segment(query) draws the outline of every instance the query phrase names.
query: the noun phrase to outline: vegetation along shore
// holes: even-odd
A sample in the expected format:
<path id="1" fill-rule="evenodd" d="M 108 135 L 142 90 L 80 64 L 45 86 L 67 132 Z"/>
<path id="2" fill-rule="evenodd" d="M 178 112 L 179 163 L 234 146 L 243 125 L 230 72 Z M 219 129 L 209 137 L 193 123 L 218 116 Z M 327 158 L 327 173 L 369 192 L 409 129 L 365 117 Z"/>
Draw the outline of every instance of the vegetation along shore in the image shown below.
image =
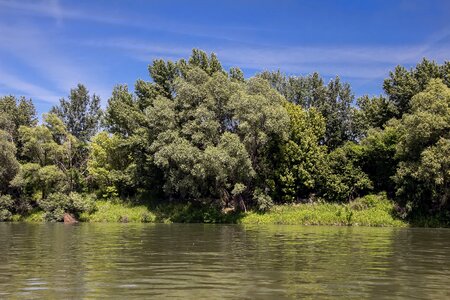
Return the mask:
<path id="1" fill-rule="evenodd" d="M 304 76 L 289 76 L 279 71 L 266 71 L 247 79 L 239 68 L 224 69 L 216 56 L 194 48 L 190 59 L 175 61 L 156 60 L 148 67 L 150 81 L 137 80 L 133 90 L 124 85 L 115 86 L 104 110 L 100 109 L 100 99 L 81 83 L 38 121 L 32 99 L 11 95 L 0 96 L 0 221 L 61 221 L 67 212 L 83 222 L 195 222 L 218 223 L 390 226 L 449 226 L 450 220 L 450 61 L 442 64 L 424 59 L 410 70 L 398 65 L 383 82 L 384 95 L 355 97 L 350 86 L 337 77 L 327 82 L 317 73 Z"/>

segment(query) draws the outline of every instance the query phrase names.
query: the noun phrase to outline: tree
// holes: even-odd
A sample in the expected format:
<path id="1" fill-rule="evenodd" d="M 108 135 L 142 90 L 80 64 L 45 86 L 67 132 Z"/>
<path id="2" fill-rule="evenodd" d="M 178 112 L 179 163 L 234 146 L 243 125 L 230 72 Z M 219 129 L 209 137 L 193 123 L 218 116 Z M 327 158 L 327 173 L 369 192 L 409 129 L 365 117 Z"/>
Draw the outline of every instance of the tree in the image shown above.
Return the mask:
<path id="1" fill-rule="evenodd" d="M 415 213 L 437 213 L 448 208 L 450 190 L 448 183 L 450 170 L 447 159 L 448 147 L 448 140 L 450 136 L 450 89 L 439 79 L 432 79 L 424 91 L 417 94 L 411 100 L 411 113 L 404 114 L 397 128 L 400 135 L 396 153 L 396 156 L 400 161 L 394 180 L 396 184 L 396 193 L 401 203 Z"/>
<path id="2" fill-rule="evenodd" d="M 347 141 L 353 140 L 353 133 L 351 132 L 352 126 L 352 119 L 351 121 L 352 114 L 351 103 L 353 102 L 354 96 L 348 83 L 341 83 L 340 78 L 336 77 L 335 79 L 330 81 L 327 87 L 327 98 L 324 99 L 317 105 L 318 109 L 326 119 L 326 128 L 324 142 L 330 149 L 334 149 L 342 145 Z"/>
<path id="3" fill-rule="evenodd" d="M 237 124 L 236 128 L 236 132 L 240 137 L 248 152 L 254 168 L 257 173 L 266 176 L 268 172 L 268 166 L 265 161 L 265 155 L 269 149 L 271 140 L 278 139 L 285 140 L 287 137 L 287 130 L 289 119 L 286 110 L 283 105 L 285 100 L 263 80 L 255 78 L 248 81 L 246 89 L 235 94 L 231 99 L 230 106 L 233 112 L 233 123 Z"/>
<path id="4" fill-rule="evenodd" d="M 80 172 L 83 168 L 77 164 L 80 160 L 77 156 L 79 153 L 80 142 L 72 135 L 67 130 L 62 121 L 54 114 L 44 115 L 43 124 L 35 127 L 27 127 L 23 126 L 19 127 L 20 139 L 23 145 L 22 155 L 30 162 L 23 165 L 22 176 L 25 188 L 32 194 L 39 193 L 41 198 L 46 198 L 51 192 L 64 191 L 73 191 L 81 188 L 83 179 Z"/>
<path id="5" fill-rule="evenodd" d="M 419 64 L 409 70 L 402 66 L 397 66 L 394 71 L 389 73 L 389 78 L 385 79 L 383 86 L 384 90 L 388 96 L 390 101 L 395 107 L 395 116 L 400 119 L 404 113 L 408 113 L 411 108 L 411 100 L 413 96 L 424 90 L 431 79 L 437 78 L 441 78 L 447 86 L 450 86 L 449 76 L 450 68 L 450 62 L 446 62 L 442 65 L 438 65 L 435 61 L 430 61 L 424 58 Z"/>
<path id="6" fill-rule="evenodd" d="M 339 76 L 332 80 L 326 85 L 318 73 L 314 73 L 305 77 L 287 76 L 279 72 L 269 72 L 265 71 L 257 76 L 265 79 L 290 102 L 297 104 L 306 109 L 315 108 L 325 117 L 326 125 L 326 129 L 322 141 L 323 144 L 327 145 L 330 150 L 334 149 L 342 145 L 347 141 L 356 139 L 354 134 L 352 121 L 353 111 L 351 105 L 353 101 L 354 97 L 349 84 L 347 83 L 342 83 Z"/>
<path id="7" fill-rule="evenodd" d="M 370 97 L 366 95 L 357 99 L 357 103 L 358 109 L 354 110 L 353 123 L 353 131 L 358 138 L 364 137 L 369 129 L 374 128 L 382 128 L 388 121 L 396 116 L 396 108 L 394 104 L 386 98 L 382 96 L 376 97 Z"/>
<path id="8" fill-rule="evenodd" d="M 448 207 L 450 196 L 450 139 L 440 138 L 434 146 L 431 146 L 424 150 L 421 155 L 421 163 L 418 168 L 417 173 L 417 177 L 430 192 L 429 199 L 425 199 L 432 203 L 431 205 L 439 208 Z"/>
<path id="9" fill-rule="evenodd" d="M 0 129 L 5 131 L 9 133 L 12 140 L 15 144 L 18 149 L 19 157 L 22 146 L 19 141 L 19 130 L 18 132 L 20 126 L 27 126 L 31 127 L 36 125 L 37 121 L 35 108 L 31 100 L 21 96 L 20 100 L 13 96 L 6 96 L 4 97 L 0 97 Z"/>
<path id="10" fill-rule="evenodd" d="M 79 83 L 77 87 L 71 90 L 67 100 L 62 98 L 59 105 L 52 108 L 50 112 L 57 115 L 63 122 L 69 132 L 82 142 L 87 142 L 98 131 L 100 119 L 102 114 L 100 107 L 100 98 L 95 94 L 91 97 L 89 96 L 89 92 L 85 86 Z"/>
<path id="11" fill-rule="evenodd" d="M 129 149 L 123 139 L 117 134 L 110 135 L 105 132 L 101 132 L 92 139 L 90 146 L 90 153 L 87 168 L 90 177 L 90 181 L 94 182 L 96 188 L 101 196 L 107 198 L 116 197 L 120 195 L 124 195 L 128 189 L 133 188 L 133 166 L 130 160 Z"/>
<path id="12" fill-rule="evenodd" d="M 226 204 L 231 202 L 243 204 L 242 199 L 252 199 L 252 191 L 257 185 L 263 189 L 268 173 L 266 154 L 270 141 L 283 136 L 288 119 L 283 104 L 284 99 L 264 81 L 260 79 L 251 80 L 247 82 L 235 81 L 222 72 L 215 72 L 210 75 L 201 68 L 194 66 L 185 72 L 184 77 L 179 77 L 175 82 L 175 96 L 173 100 L 159 97 L 146 110 L 150 140 L 155 137 L 150 147 L 155 165 L 162 170 L 165 178 L 164 189 L 168 195 L 176 195 L 186 199 L 219 198 Z"/>
<path id="13" fill-rule="evenodd" d="M 399 161 L 396 155 L 397 146 L 399 138 L 399 133 L 397 129 L 399 121 L 396 119 L 391 119 L 386 125 L 384 129 L 378 128 L 373 128 L 369 130 L 366 137 L 361 140 L 362 152 L 361 164 L 360 165 L 365 173 L 367 173 L 373 184 L 375 192 L 381 192 L 386 191 L 389 196 L 393 197 L 395 194 L 395 184 L 392 177 L 395 175 Z"/>
<path id="14" fill-rule="evenodd" d="M 119 134 L 124 137 L 130 137 L 139 127 L 143 126 L 145 121 L 143 112 L 144 108 L 139 107 L 136 98 L 128 91 L 128 87 L 125 85 L 116 85 L 112 92 L 112 96 L 108 101 L 108 105 L 105 114 L 104 123 L 110 132 Z"/>
<path id="15" fill-rule="evenodd" d="M 336 149 L 327 155 L 327 163 L 321 174 L 322 180 L 319 187 L 320 195 L 329 201 L 344 202 L 351 201 L 357 197 L 362 196 L 373 188 L 373 184 L 368 175 L 361 168 L 363 156 L 363 150 L 361 146 L 352 142 L 348 142 L 343 146 Z"/>
<path id="16" fill-rule="evenodd" d="M 268 193 L 266 183 L 270 170 L 267 158 L 267 152 L 276 139 L 283 139 L 286 135 L 286 128 L 288 117 L 283 106 L 285 100 L 263 80 L 257 79 L 245 81 L 242 72 L 234 68 L 227 74 L 214 54 L 208 55 L 202 51 L 194 49 L 190 59 L 175 62 L 155 60 L 148 70 L 154 82 L 137 81 L 134 95 L 129 92 L 126 86 L 117 86 L 108 102 L 105 117 L 105 124 L 110 132 L 119 136 L 128 156 L 127 167 L 122 166 L 121 170 L 127 170 L 133 189 L 148 192 L 152 190 L 164 190 L 167 198 L 190 199 L 221 199 L 224 205 L 239 205 L 243 207 L 244 199 L 249 203 L 253 201 L 253 192 L 257 185 L 264 193 L 258 193 L 259 198 Z M 101 144 L 93 146 L 102 148 Z M 92 159 L 97 159 L 93 154 Z"/>
<path id="17" fill-rule="evenodd" d="M 10 183 L 18 172 L 20 167 L 19 163 L 16 158 L 16 148 L 13 142 L 10 134 L 3 130 L 0 130 L 0 195 L 9 193 Z"/>
<path id="18" fill-rule="evenodd" d="M 274 157 L 274 163 L 277 167 L 273 170 L 275 178 L 275 185 L 278 190 L 276 194 L 276 198 L 289 202 L 295 201 L 301 198 L 307 198 L 317 190 L 320 174 L 323 170 L 327 151 L 326 147 L 318 144 L 325 131 L 325 121 L 321 114 L 314 109 L 306 110 L 297 105 L 288 102 L 285 106 L 290 119 L 289 136 L 287 142 L 281 143 L 279 151 L 273 153 Z"/>

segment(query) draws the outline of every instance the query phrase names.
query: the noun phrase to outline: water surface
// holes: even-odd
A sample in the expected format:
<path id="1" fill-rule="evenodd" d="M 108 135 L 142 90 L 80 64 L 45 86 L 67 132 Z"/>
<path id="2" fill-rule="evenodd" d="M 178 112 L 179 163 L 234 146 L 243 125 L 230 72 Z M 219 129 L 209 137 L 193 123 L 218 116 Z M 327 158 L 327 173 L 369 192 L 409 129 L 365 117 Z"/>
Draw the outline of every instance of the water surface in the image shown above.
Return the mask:
<path id="1" fill-rule="evenodd" d="M 59 224 L 30 224 L 0 223 L 0 299 L 69 298 L 111 298 L 128 299 L 132 298 L 233 299 L 290 299 L 301 298 L 358 299 L 365 298 L 450 299 L 450 229 L 413 229 L 342 227 L 268 226 L 212 225 L 190 224 L 90 224 L 69 225 Z"/>

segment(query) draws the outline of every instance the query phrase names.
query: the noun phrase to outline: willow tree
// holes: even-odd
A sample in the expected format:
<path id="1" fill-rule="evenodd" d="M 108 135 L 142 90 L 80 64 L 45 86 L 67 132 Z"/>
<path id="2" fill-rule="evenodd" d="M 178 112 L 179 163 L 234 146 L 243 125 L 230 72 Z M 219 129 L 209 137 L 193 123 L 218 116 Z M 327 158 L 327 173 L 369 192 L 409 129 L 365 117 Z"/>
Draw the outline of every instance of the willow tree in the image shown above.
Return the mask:
<path id="1" fill-rule="evenodd" d="M 403 116 L 397 128 L 400 135 L 396 155 L 400 162 L 394 178 L 397 189 L 397 195 L 404 205 L 415 212 L 438 212 L 449 207 L 450 193 L 450 166 L 448 157 L 450 138 L 450 89 L 439 79 L 431 79 L 424 91 L 411 98 L 411 112 Z"/>
<path id="2" fill-rule="evenodd" d="M 242 206 L 246 203 L 270 202 L 268 195 L 270 189 L 267 181 L 270 173 L 269 150 L 275 140 L 284 140 L 287 135 L 286 130 L 289 118 L 283 105 L 285 99 L 264 80 L 257 78 L 245 81 L 242 72 L 236 68 L 232 68 L 227 74 L 214 54 L 208 55 L 202 51 L 194 49 L 191 57 L 187 60 L 182 59 L 176 62 L 156 60 L 149 66 L 149 73 L 152 81 L 137 80 L 135 87 L 135 94 L 129 93 L 127 86 L 116 86 L 108 103 L 105 116 L 105 126 L 115 137 L 102 136 L 102 140 L 115 139 L 122 149 L 127 148 L 128 159 L 127 165 L 110 167 L 127 175 L 135 191 L 150 192 L 156 190 L 163 190 L 167 198 L 186 199 L 221 199 L 224 205 L 233 202 Z M 92 147 L 91 159 L 97 159 L 95 154 Z M 96 166 L 91 173 L 96 173 Z M 106 181 L 113 182 L 113 177 Z"/>
<path id="3" fill-rule="evenodd" d="M 176 195 L 186 198 L 196 199 L 209 198 L 222 199 L 225 203 L 244 199 L 256 201 L 268 200 L 257 191 L 266 189 L 266 180 L 270 171 L 267 164 L 267 159 L 270 141 L 285 138 L 288 117 L 283 105 L 284 99 L 263 80 L 255 79 L 245 82 L 235 81 L 222 72 L 216 72 L 211 75 L 199 67 L 193 66 L 185 72 L 185 76 L 177 78 L 174 91 L 176 95 L 173 100 L 159 96 L 146 112 L 150 131 L 155 139 L 151 145 L 155 165 L 162 169 L 165 178 L 164 189 L 168 195 Z"/>

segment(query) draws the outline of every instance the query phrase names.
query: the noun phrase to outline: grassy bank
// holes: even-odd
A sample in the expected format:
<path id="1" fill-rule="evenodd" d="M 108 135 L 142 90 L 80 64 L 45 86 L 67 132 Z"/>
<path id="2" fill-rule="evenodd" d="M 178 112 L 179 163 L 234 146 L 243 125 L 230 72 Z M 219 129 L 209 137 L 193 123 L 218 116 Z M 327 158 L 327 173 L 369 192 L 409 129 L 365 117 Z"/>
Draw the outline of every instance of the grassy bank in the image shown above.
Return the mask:
<path id="1" fill-rule="evenodd" d="M 363 198 L 358 199 L 348 204 L 318 203 L 276 206 L 266 213 L 261 213 L 251 212 L 245 215 L 239 222 L 243 224 L 274 224 L 297 225 L 327 225 L 350 226 L 379 226 L 402 227 L 408 226 L 408 223 L 393 216 L 394 204 L 382 196 L 374 195 L 370 195 Z"/>
<path id="2" fill-rule="evenodd" d="M 79 218 L 81 222 L 106 222 L 143 223 L 156 222 L 156 215 L 145 206 L 143 205 L 133 205 L 125 203 L 106 201 L 97 201 L 96 204 L 96 209 L 91 213 L 82 213 Z"/>
<path id="3" fill-rule="evenodd" d="M 226 223 L 249 224 L 273 224 L 296 225 L 325 225 L 348 226 L 380 226 L 403 227 L 408 226 L 407 222 L 393 216 L 394 203 L 380 195 L 370 195 L 346 204 L 320 203 L 281 205 L 272 207 L 269 211 L 262 213 L 258 212 L 236 213 L 223 213 L 214 207 L 196 204 L 168 204 L 151 206 L 141 205 L 133 205 L 118 201 L 97 201 L 95 210 L 90 213 L 82 213 L 78 219 L 83 222 L 119 222 L 142 223 L 148 222 L 155 223 Z M 28 222 L 44 222 L 45 214 L 41 211 L 36 211 L 20 220 Z"/>

